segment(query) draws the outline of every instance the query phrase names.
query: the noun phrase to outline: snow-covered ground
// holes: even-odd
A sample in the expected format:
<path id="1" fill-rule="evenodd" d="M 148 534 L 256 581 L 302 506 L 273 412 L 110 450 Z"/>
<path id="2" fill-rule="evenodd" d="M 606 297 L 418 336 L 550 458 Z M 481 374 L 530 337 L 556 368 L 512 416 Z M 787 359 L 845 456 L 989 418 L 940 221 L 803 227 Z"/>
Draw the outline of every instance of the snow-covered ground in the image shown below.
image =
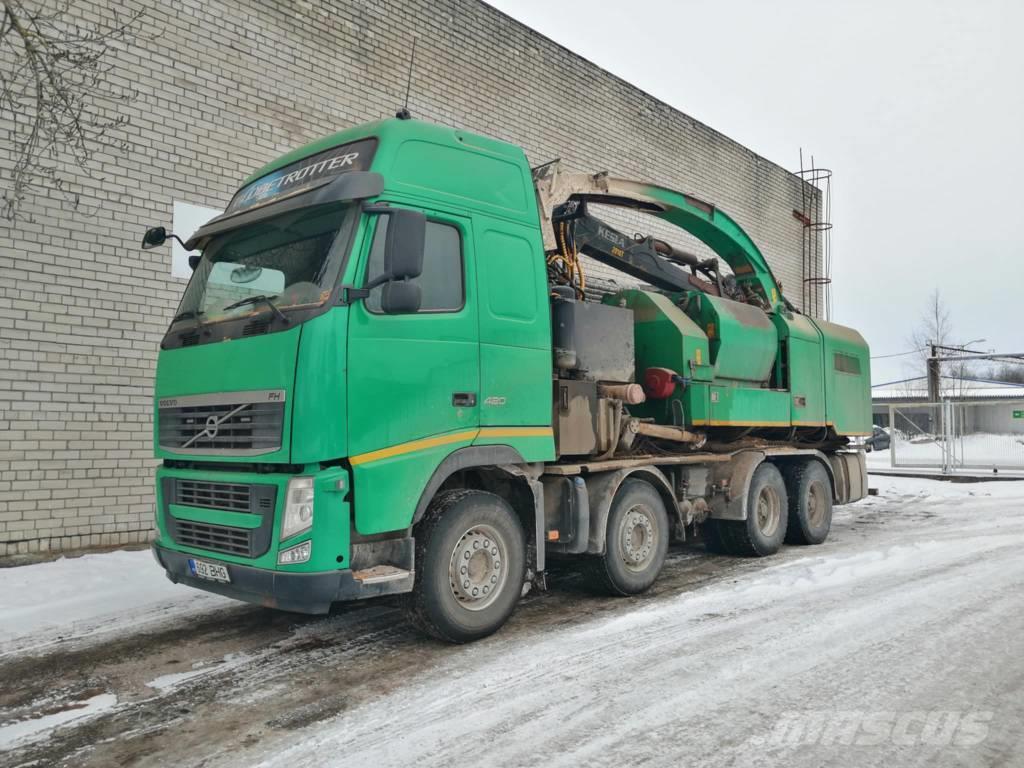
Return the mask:
<path id="1" fill-rule="evenodd" d="M 92 554 L 18 567 L 0 568 L 0 658 L 17 650 L 37 649 L 60 640 L 77 639 L 91 635 L 125 631 L 126 627 L 135 628 L 176 615 L 182 615 L 231 602 L 224 598 L 181 588 L 168 581 L 148 549 Z"/>
<path id="2" fill-rule="evenodd" d="M 234 604 L 168 584 L 147 552 L 98 555 L 0 571 L 0 765 L 132 765 L 221 766 L 447 765 L 469 759 L 489 765 L 978 765 L 1024 765 L 1024 482 L 950 484 L 932 480 L 871 476 L 881 495 L 836 511 L 832 538 L 820 547 L 789 547 L 773 559 L 751 560 L 708 556 L 699 545 L 675 549 L 654 591 L 636 599 L 595 597 L 572 569 L 554 574 L 549 592 L 526 598 L 504 631 L 472 646 L 452 647 L 425 640 L 403 626 L 397 610 L 387 602 L 357 604 L 320 619 L 301 618 Z"/>

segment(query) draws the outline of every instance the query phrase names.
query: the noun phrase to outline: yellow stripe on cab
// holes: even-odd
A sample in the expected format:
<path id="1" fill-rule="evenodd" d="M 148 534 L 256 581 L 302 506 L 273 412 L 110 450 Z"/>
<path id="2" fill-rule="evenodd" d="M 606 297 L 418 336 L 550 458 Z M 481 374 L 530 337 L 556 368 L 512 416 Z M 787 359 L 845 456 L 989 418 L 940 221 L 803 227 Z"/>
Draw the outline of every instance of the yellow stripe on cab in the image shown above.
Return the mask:
<path id="1" fill-rule="evenodd" d="M 479 437 L 553 437 L 552 427 L 486 427 L 484 428 L 465 431 L 416 440 L 364 453 L 350 457 L 350 464 L 355 466 L 410 453 L 421 450 L 463 441 L 472 441 Z"/>

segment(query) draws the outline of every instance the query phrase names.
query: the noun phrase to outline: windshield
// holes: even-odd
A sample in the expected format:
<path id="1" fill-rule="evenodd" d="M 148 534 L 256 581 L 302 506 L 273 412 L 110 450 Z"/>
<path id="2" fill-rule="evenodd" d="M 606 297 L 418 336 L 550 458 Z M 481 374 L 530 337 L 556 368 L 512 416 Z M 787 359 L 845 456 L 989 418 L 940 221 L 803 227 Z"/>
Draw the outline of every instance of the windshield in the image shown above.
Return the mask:
<path id="1" fill-rule="evenodd" d="M 224 321 L 272 311 L 269 301 L 279 310 L 320 305 L 327 299 L 336 280 L 343 256 L 346 238 L 338 236 L 350 207 L 346 204 L 330 204 L 295 211 L 216 236 L 205 249 L 175 315 L 175 320 L 193 319 L 202 324 Z"/>

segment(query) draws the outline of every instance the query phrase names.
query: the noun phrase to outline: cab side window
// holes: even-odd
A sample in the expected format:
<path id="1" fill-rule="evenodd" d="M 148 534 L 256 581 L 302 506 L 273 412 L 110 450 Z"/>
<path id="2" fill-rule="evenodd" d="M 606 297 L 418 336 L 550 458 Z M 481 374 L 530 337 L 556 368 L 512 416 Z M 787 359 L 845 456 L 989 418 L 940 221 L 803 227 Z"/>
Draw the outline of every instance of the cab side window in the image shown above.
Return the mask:
<path id="1" fill-rule="evenodd" d="M 464 285 L 462 245 L 459 229 L 454 226 L 429 220 L 426 225 L 424 262 L 421 275 L 412 281 L 420 286 L 422 297 L 419 313 L 456 312 L 464 306 Z M 384 247 L 389 216 L 379 216 L 368 262 L 365 281 L 368 282 L 383 273 L 384 259 Z M 364 304 L 371 313 L 381 313 L 381 285 L 371 291 Z"/>

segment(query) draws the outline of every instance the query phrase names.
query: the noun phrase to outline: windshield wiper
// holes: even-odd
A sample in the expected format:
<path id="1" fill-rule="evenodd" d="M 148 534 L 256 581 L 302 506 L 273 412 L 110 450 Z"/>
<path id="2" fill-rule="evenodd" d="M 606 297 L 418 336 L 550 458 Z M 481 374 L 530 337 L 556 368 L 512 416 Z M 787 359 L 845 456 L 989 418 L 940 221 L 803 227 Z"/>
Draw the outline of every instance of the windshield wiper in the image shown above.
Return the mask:
<path id="1" fill-rule="evenodd" d="M 178 314 L 173 318 L 171 322 L 176 322 L 180 320 L 191 318 L 198 319 L 200 315 L 205 313 L 201 310 L 187 310 Z"/>
<path id="2" fill-rule="evenodd" d="M 287 324 L 290 322 L 288 317 L 271 301 L 278 296 L 257 295 L 245 298 L 223 308 L 226 311 L 251 304 L 264 303 L 268 306 L 283 323 Z"/>

